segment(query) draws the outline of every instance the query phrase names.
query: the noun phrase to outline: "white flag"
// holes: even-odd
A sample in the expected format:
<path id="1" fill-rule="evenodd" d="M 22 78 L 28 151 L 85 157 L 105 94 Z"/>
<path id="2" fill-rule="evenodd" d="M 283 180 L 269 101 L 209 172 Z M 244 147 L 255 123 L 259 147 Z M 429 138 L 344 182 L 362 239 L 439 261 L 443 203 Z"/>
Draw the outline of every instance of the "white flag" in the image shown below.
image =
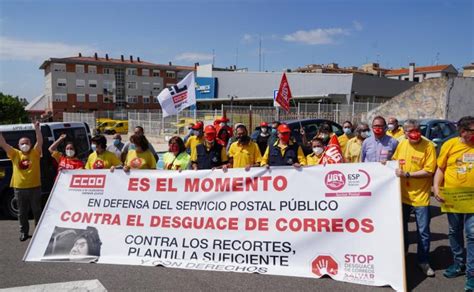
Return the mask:
<path id="1" fill-rule="evenodd" d="M 194 73 L 195 72 L 190 72 L 187 76 L 176 85 L 174 85 L 165 89 L 159 94 L 157 98 L 162 108 L 163 113 L 163 117 L 176 114 L 185 108 L 196 104 L 196 103 Z"/>

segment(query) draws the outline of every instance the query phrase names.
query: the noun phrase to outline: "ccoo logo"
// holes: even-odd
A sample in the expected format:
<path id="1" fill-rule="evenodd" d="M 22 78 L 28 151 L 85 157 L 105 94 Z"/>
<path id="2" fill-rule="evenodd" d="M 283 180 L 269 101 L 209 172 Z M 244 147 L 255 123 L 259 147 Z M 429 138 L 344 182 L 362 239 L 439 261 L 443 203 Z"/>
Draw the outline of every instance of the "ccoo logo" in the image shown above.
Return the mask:
<path id="1" fill-rule="evenodd" d="M 105 184 L 106 175 L 73 175 L 70 184 L 70 188 L 91 188 L 95 189 L 100 188 L 104 188 Z"/>
<path id="2" fill-rule="evenodd" d="M 336 171 L 331 171 L 325 175 L 325 183 L 328 188 L 335 191 L 340 189 L 343 188 L 346 182 L 345 176 L 342 172 L 335 170 Z"/>

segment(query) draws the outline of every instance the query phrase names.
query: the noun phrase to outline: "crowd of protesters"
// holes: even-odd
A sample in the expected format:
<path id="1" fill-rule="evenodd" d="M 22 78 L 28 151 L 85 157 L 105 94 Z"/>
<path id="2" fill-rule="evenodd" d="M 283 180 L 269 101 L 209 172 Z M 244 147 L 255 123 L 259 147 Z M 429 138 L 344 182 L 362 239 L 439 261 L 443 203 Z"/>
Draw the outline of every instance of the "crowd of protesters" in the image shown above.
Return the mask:
<path id="1" fill-rule="evenodd" d="M 390 117 L 387 124 L 385 117 L 377 116 L 372 120 L 372 124 L 360 123 L 355 126 L 349 121 L 343 123 L 343 135 L 337 137 L 329 124 L 322 124 L 315 136 L 308 141 L 304 129 L 299 129 L 300 143 L 293 137 L 291 128 L 286 124 L 275 121 L 269 124 L 263 121 L 257 129 L 257 134 L 252 140 L 246 126 L 240 122 L 230 126 L 226 117 L 218 119 L 211 125 L 206 126 L 200 120 L 189 126 L 189 133 L 184 137 L 175 136 L 168 140 L 168 151 L 163 155 L 164 169 L 180 171 L 191 169 L 214 169 L 243 168 L 247 171 L 253 167 L 292 166 L 296 168 L 320 165 L 329 144 L 336 140 L 345 163 L 400 161 L 394 175 L 400 177 L 402 197 L 403 225 L 405 236 L 405 252 L 408 251 L 407 231 L 410 214 L 415 214 L 417 233 L 417 255 L 418 265 L 425 275 L 431 277 L 435 274 L 429 263 L 430 237 L 430 197 L 432 190 L 437 201 L 444 202 L 441 187 L 474 189 L 474 116 L 462 117 L 457 124 L 459 135 L 444 143 L 438 155 L 433 143 L 422 136 L 419 123 L 415 120 L 407 120 L 401 127 L 396 118 Z M 58 169 L 122 169 L 127 172 L 137 169 L 157 169 L 158 155 L 146 137 L 143 128 L 138 126 L 127 142 L 123 143 L 120 134 L 113 135 L 113 145 L 107 146 L 107 139 L 101 135 L 94 136 L 91 141 L 92 152 L 85 163 L 77 158 L 73 142 L 66 142 L 63 134 L 49 147 L 52 157 L 57 161 Z M 18 149 L 8 145 L 0 132 L 0 145 L 6 152 L 13 164 L 12 186 L 19 205 L 20 241 L 27 240 L 29 231 L 28 214 L 31 207 L 36 224 L 41 214 L 40 160 L 43 141 L 38 122 L 35 122 L 36 144 L 32 145 L 29 138 L 24 137 L 19 140 Z M 466 290 L 474 289 L 474 213 L 447 213 L 449 226 L 448 235 L 453 257 L 453 264 L 444 271 L 444 277 L 451 278 L 466 274 Z M 57 152 L 57 146 L 65 143 L 64 153 Z"/>

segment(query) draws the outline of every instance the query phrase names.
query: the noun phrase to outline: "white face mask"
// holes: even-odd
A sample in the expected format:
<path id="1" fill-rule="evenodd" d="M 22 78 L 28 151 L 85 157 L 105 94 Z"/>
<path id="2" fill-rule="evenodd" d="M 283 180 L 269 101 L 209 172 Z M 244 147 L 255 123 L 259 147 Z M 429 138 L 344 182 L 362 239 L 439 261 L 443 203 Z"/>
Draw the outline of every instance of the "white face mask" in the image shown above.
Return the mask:
<path id="1" fill-rule="evenodd" d="M 393 131 L 395 129 L 395 125 L 393 124 L 388 124 L 388 130 Z"/>
<path id="2" fill-rule="evenodd" d="M 263 127 L 262 129 L 261 127 L 261 132 L 264 133 L 266 133 L 267 132 L 267 128 Z"/>
<path id="3" fill-rule="evenodd" d="M 22 152 L 28 152 L 30 149 L 30 145 L 26 144 L 21 144 L 19 147 Z"/>
<path id="4" fill-rule="evenodd" d="M 95 144 L 91 144 L 91 149 L 92 151 L 96 151 L 97 149 L 97 145 Z"/>
<path id="5" fill-rule="evenodd" d="M 74 157 L 75 153 L 75 151 L 73 150 L 65 150 L 66 156 L 69 157 Z"/>
<path id="6" fill-rule="evenodd" d="M 315 147 L 312 149 L 315 154 L 318 155 L 322 154 L 324 150 L 324 148 L 322 147 Z"/>

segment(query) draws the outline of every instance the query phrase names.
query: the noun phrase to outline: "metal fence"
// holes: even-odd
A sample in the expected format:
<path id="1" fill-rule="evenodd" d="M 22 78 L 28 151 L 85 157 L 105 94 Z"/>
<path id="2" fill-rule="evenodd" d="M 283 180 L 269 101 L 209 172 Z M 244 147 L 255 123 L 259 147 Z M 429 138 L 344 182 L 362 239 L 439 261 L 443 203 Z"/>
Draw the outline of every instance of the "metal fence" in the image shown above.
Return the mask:
<path id="1" fill-rule="evenodd" d="M 92 135 L 93 134 L 96 127 L 96 114 L 94 113 L 85 113 L 63 112 L 63 122 L 86 122 L 89 126 Z"/>
<path id="2" fill-rule="evenodd" d="M 180 135 L 187 133 L 187 128 L 189 124 L 199 120 L 203 121 L 206 125 L 211 124 L 215 119 L 224 115 L 230 119 L 230 123 L 234 124 L 238 122 L 243 123 L 252 129 L 264 121 L 269 122 L 276 120 L 282 121 L 287 120 L 317 118 L 332 120 L 340 124 L 347 120 L 356 123 L 364 120 L 367 112 L 377 107 L 381 103 L 363 103 L 355 102 L 350 104 L 297 103 L 288 113 L 281 109 L 273 107 L 255 106 L 240 106 L 222 105 L 221 109 L 209 110 L 193 110 L 187 109 L 173 116 L 163 117 L 161 110 L 148 110 L 138 111 L 134 110 L 122 111 L 103 111 L 92 113 L 63 113 L 63 120 L 71 122 L 74 121 L 82 121 L 88 123 L 92 131 L 95 127 L 97 118 L 109 118 L 117 120 L 129 120 L 129 133 L 137 126 L 142 126 L 147 136 L 165 136 L 177 134 Z"/>

